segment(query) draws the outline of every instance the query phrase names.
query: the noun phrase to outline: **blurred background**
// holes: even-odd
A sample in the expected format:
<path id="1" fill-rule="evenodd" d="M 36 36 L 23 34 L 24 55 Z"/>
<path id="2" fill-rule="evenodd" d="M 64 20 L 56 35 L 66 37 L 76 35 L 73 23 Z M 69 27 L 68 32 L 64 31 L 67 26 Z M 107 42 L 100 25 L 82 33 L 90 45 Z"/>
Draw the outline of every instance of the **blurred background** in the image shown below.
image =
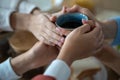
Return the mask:
<path id="1" fill-rule="evenodd" d="M 52 13 L 60 11 L 64 5 L 65 6 L 70 7 L 76 4 L 81 6 L 84 7 L 88 8 L 89 10 L 93 12 L 97 19 L 102 20 L 100 21 L 107 19 L 112 18 L 110 17 L 120 16 L 120 0 L 27 0 L 41 8 L 41 11 Z M 4 53 L 2 54 L 0 54 L 0 62 L 4 61 L 9 55 L 13 57 L 15 57 L 18 49 L 20 50 L 18 51 L 25 51 L 27 50 L 37 41 L 35 37 L 29 33 L 24 32 L 22 33 L 17 33 L 13 35 L 10 39 L 8 39 L 8 36 L 11 36 L 12 34 L 1 33 L 0 40 L 0 53 Z M 105 80 L 104 77 L 104 71 L 100 73 L 102 75 L 97 77 L 99 78 L 94 79 L 90 76 L 93 75 L 100 70 L 101 64 L 100 65 L 99 61 L 92 57 L 85 59 L 78 61 L 74 62 L 71 68 L 72 73 L 71 78 L 70 80 L 81 80 L 81 76 L 83 76 L 87 75 L 83 73 L 89 73 L 87 76 L 90 74 L 90 75 L 89 79 L 87 78 L 82 80 Z M 43 73 L 46 67 L 42 67 L 35 70 L 33 70 L 24 75 L 26 77 L 21 79 L 19 80 L 30 80 L 30 78 L 37 74 Z M 21 41 L 17 38 L 16 40 L 16 36 L 18 36 L 21 38 L 18 38 L 24 40 L 24 43 L 26 40 L 26 44 L 22 45 L 22 49 L 21 47 L 19 48 L 18 46 L 20 45 L 17 45 L 17 49 L 15 48 L 16 46 L 16 44 L 15 44 L 13 48 L 13 44 L 10 43 L 16 43 L 18 42 L 15 42 L 15 40 L 21 43 Z M 115 46 L 114 48 L 120 52 L 120 46 Z M 116 77 L 116 73 L 115 75 L 112 71 L 111 74 L 113 75 L 110 77 Z M 25 36 L 25 40 L 23 37 L 21 37 L 22 35 L 27 36 L 28 41 Z M 112 78 L 108 79 L 111 80 L 116 80 L 118 79 Z M 113 40 L 108 40 L 108 42 L 111 42 Z M 31 42 L 30 44 L 27 42 Z M 5 54 L 9 53 L 8 54 L 8 55 Z M 88 72 L 93 72 L 91 73 Z M 3 47 L 4 46 L 6 47 Z M 28 48 L 25 48 L 26 47 Z M 9 51 L 6 51 L 7 50 Z"/>
<path id="2" fill-rule="evenodd" d="M 30 0 L 31 2 L 37 5 L 41 8 L 42 11 L 48 11 L 46 12 L 53 13 L 59 11 L 63 8 L 61 7 L 64 6 L 70 7 L 76 4 L 82 6 L 82 7 L 86 7 L 87 8 L 91 10 L 89 11 L 92 11 L 95 15 L 97 19 L 101 20 L 105 20 L 113 17 L 118 16 L 120 15 L 120 0 Z M 116 49 L 120 51 L 120 46 L 115 46 Z M 110 42 L 111 42 L 111 40 L 107 40 Z"/>

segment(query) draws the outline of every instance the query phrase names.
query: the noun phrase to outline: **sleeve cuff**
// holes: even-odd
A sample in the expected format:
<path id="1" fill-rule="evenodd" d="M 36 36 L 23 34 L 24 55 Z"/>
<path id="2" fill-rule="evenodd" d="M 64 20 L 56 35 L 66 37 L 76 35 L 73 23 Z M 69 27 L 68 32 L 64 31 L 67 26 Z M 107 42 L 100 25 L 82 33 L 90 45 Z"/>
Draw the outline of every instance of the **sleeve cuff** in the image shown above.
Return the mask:
<path id="1" fill-rule="evenodd" d="M 116 17 L 112 19 L 115 20 L 117 24 L 117 28 L 118 26 L 117 30 L 117 34 L 115 38 L 112 43 L 113 47 L 115 45 L 119 45 L 120 43 L 120 17 Z"/>
<path id="2" fill-rule="evenodd" d="M 71 74 L 70 68 L 68 66 L 64 61 L 60 60 L 54 60 L 47 69 L 44 74 L 44 75 L 53 77 L 57 80 L 68 80 L 69 76 L 70 78 L 70 72 Z"/>
<path id="3" fill-rule="evenodd" d="M 19 6 L 19 12 L 22 13 L 27 13 L 27 14 L 32 12 L 32 10 L 36 8 L 36 6 L 26 1 L 22 1 Z"/>
<path id="4" fill-rule="evenodd" d="M 8 10 L 0 8 L 0 12 L 1 10 L 0 15 L 0 29 L 6 31 L 13 31 L 13 30 L 10 25 L 10 16 L 12 12 L 15 12 L 12 10 Z"/>
<path id="5" fill-rule="evenodd" d="M 12 80 L 16 80 L 21 77 L 17 75 L 16 74 L 12 68 L 10 61 L 10 59 L 9 57 L 6 61 L 0 64 L 0 72 L 1 70 L 0 75 L 0 80 L 9 80 L 7 79 Z"/>
<path id="6" fill-rule="evenodd" d="M 19 2 L 22 0 L 11 0 L 13 1 L 9 0 L 1 0 L 0 3 L 1 1 L 0 6 L 1 8 L 9 10 L 16 10 L 19 4 Z"/>

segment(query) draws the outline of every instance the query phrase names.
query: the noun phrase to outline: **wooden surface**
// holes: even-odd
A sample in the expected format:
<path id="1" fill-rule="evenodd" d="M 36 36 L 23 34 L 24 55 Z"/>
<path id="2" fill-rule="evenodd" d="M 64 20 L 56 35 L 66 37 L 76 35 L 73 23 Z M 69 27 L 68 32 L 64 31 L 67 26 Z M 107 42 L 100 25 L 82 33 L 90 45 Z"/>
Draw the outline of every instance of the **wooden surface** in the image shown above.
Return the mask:
<path id="1" fill-rule="evenodd" d="M 37 41 L 37 40 L 30 32 L 24 31 L 18 31 L 20 32 L 15 32 L 13 36 L 9 39 L 9 42 L 11 46 L 15 51 L 17 53 L 21 53 L 26 51 L 30 49 Z"/>

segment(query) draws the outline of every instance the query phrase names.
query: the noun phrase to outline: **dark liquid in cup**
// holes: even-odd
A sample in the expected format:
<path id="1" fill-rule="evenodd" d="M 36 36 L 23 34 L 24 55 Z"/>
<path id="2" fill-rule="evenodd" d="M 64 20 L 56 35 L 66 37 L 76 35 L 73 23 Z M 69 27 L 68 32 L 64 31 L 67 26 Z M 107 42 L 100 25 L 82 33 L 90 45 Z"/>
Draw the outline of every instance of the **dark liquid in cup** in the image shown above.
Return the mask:
<path id="1" fill-rule="evenodd" d="M 68 21 L 70 22 L 66 22 L 61 25 L 62 29 L 63 28 L 73 29 L 78 27 L 82 25 L 82 22 L 80 20 L 79 22 L 75 21 Z"/>

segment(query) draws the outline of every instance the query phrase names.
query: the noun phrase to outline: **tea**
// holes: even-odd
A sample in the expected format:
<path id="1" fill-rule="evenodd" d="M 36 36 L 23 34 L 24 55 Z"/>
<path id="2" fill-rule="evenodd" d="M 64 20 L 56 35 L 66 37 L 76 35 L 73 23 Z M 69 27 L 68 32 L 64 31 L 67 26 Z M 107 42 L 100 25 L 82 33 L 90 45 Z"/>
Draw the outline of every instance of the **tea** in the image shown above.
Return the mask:
<path id="1" fill-rule="evenodd" d="M 81 13 L 66 13 L 68 14 L 64 14 L 62 15 L 57 18 L 56 23 L 57 27 L 64 28 L 62 29 L 72 30 L 76 28 L 82 26 L 80 25 L 84 25 L 82 23 L 82 19 L 87 20 L 88 20 L 88 17 L 85 15 Z"/>
<path id="2" fill-rule="evenodd" d="M 82 25 L 82 22 L 81 21 L 77 22 L 79 21 L 68 21 L 70 22 L 66 22 L 62 24 L 61 25 L 62 28 L 73 29 L 74 29 Z"/>

